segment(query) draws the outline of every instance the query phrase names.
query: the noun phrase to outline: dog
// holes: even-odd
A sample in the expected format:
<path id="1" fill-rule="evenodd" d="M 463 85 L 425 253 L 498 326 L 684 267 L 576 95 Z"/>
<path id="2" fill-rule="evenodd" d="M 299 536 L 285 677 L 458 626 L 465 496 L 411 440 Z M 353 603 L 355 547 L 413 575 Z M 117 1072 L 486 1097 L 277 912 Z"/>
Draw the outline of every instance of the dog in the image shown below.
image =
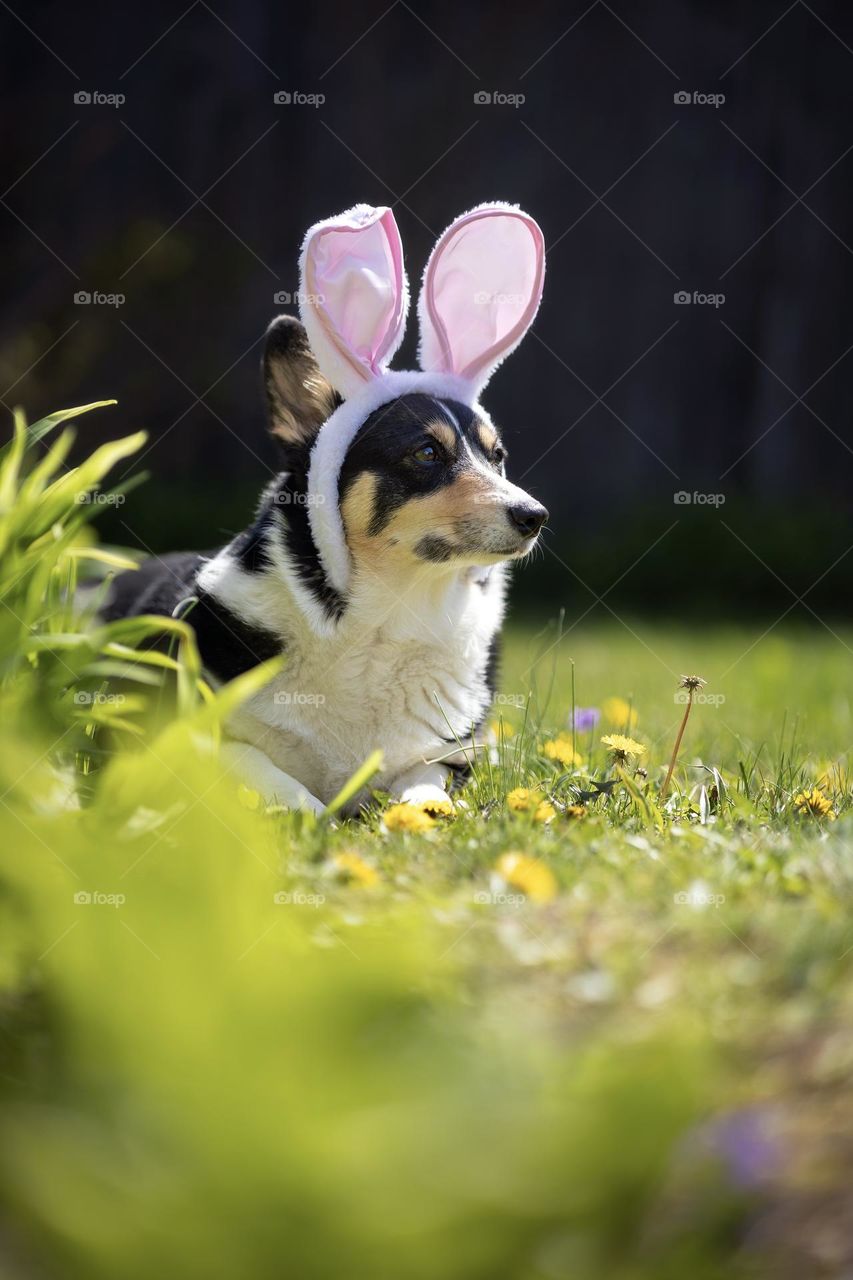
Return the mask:
<path id="1" fill-rule="evenodd" d="M 155 558 L 115 578 L 102 615 L 106 620 L 144 614 L 185 617 L 194 629 L 206 677 L 216 686 L 275 656 L 283 655 L 284 668 L 229 719 L 225 756 L 238 775 L 268 802 L 320 813 L 370 753 L 380 749 L 383 762 L 371 785 L 407 803 L 446 803 L 448 782 L 462 769 L 494 698 L 498 647 L 509 563 L 529 555 L 548 516 L 547 509 L 506 477 L 507 454 L 498 430 L 476 397 L 498 363 L 520 340 L 538 309 L 545 266 L 541 230 L 512 205 L 484 205 L 455 221 L 433 249 L 421 292 L 421 371 L 396 373 L 387 366 L 401 338 L 409 298 L 398 233 L 391 209 L 360 206 L 309 230 L 301 259 L 300 319 L 279 315 L 268 328 L 262 365 L 270 431 L 280 445 L 282 470 L 265 490 L 252 525 L 212 555 L 184 553 Z"/>

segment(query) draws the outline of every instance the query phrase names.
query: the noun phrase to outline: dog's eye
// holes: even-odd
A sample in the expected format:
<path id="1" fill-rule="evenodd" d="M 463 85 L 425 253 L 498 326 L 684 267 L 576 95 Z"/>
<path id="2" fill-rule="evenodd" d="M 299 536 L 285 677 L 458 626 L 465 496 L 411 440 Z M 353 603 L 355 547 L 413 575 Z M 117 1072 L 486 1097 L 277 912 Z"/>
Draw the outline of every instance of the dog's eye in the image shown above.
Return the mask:
<path id="1" fill-rule="evenodd" d="M 424 466 L 429 466 L 433 465 L 439 460 L 438 451 L 433 445 L 426 445 L 414 451 L 412 456 L 417 463 Z"/>
<path id="2" fill-rule="evenodd" d="M 494 448 L 492 455 L 492 460 L 495 465 L 501 465 L 506 458 L 506 450 L 501 446 L 499 445 Z"/>

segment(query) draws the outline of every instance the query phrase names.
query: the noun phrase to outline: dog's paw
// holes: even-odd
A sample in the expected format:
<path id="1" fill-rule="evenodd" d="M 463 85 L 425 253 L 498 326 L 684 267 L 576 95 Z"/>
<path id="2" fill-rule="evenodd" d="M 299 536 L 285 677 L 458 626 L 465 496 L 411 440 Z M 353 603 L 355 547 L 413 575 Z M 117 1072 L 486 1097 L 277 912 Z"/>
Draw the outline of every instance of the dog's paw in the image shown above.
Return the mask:
<path id="1" fill-rule="evenodd" d="M 445 789 L 433 784 L 417 784 L 406 789 L 400 796 L 400 803 L 416 805 L 428 812 L 452 813 L 454 809 L 453 804 Z"/>

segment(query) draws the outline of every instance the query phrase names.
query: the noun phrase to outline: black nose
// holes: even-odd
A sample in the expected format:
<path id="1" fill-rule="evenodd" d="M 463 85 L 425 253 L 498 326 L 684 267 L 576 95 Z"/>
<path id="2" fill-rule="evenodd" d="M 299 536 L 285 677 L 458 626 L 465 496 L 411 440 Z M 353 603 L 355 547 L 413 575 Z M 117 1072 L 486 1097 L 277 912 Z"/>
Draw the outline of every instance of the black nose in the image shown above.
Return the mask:
<path id="1" fill-rule="evenodd" d="M 512 524 L 523 536 L 528 537 L 535 535 L 548 520 L 548 510 L 538 503 L 531 502 L 526 504 L 509 507 L 506 512 Z"/>

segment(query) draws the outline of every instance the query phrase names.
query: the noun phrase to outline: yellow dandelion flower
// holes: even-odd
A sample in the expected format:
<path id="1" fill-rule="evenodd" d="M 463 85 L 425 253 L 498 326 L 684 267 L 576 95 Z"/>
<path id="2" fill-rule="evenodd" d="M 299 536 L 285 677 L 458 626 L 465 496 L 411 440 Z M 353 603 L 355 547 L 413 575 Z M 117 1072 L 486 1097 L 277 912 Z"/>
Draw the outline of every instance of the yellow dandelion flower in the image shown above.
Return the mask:
<path id="1" fill-rule="evenodd" d="M 333 861 L 334 866 L 350 881 L 362 887 L 368 887 L 377 883 L 380 877 L 376 869 L 365 861 L 356 851 L 344 851 L 334 856 Z"/>
<path id="2" fill-rule="evenodd" d="M 601 742 L 612 751 L 614 760 L 619 763 L 624 763 L 629 755 L 640 756 L 646 753 L 646 747 L 632 739 L 620 734 L 613 734 L 602 737 Z"/>
<path id="3" fill-rule="evenodd" d="M 508 807 L 513 811 L 518 812 L 526 812 L 530 810 L 534 803 L 534 796 L 528 788 L 520 787 L 514 789 L 508 793 L 506 798 Z"/>
<path id="4" fill-rule="evenodd" d="M 803 816 L 808 815 L 835 820 L 835 815 L 832 809 L 831 802 L 819 788 L 815 787 L 810 790 L 798 793 L 794 798 L 793 803 L 795 810 Z"/>
<path id="5" fill-rule="evenodd" d="M 534 820 L 538 823 L 546 824 L 554 819 L 556 815 L 556 810 L 552 804 L 546 800 L 542 800 L 537 806 L 534 812 Z"/>
<path id="6" fill-rule="evenodd" d="M 639 716 L 636 710 L 623 698 L 614 696 L 606 699 L 602 702 L 601 708 L 604 718 L 610 723 L 620 728 L 629 730 L 637 728 Z"/>
<path id="7" fill-rule="evenodd" d="M 383 815 L 384 825 L 388 831 L 400 831 L 423 832 L 429 830 L 435 826 L 435 821 L 430 815 L 417 805 L 403 804 L 397 804 L 389 807 Z"/>
<path id="8" fill-rule="evenodd" d="M 519 852 L 508 852 L 500 857 L 496 865 L 496 870 L 506 884 L 519 890 L 532 900 L 539 902 L 548 902 L 556 896 L 558 888 L 555 878 L 549 867 L 542 862 Z"/>
<path id="9" fill-rule="evenodd" d="M 575 804 L 566 806 L 565 815 L 571 819 L 581 819 L 586 817 L 587 811 L 583 805 Z"/>
<path id="10" fill-rule="evenodd" d="M 561 732 L 555 739 L 544 742 L 543 751 L 546 757 L 568 767 L 583 764 L 583 757 L 573 749 L 571 733 Z"/>
<path id="11" fill-rule="evenodd" d="M 515 733 L 514 727 L 503 720 L 499 721 L 490 721 L 488 727 L 489 731 L 497 740 L 502 736 L 506 739 L 513 737 Z"/>

